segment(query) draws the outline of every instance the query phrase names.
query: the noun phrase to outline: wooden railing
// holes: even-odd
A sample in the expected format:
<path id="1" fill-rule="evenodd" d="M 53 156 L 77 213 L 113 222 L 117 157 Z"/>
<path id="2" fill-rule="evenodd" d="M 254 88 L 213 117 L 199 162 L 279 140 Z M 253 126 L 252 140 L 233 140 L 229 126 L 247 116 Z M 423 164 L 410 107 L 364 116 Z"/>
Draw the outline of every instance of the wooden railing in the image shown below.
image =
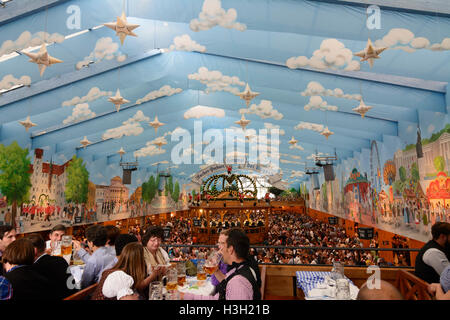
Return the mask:
<path id="1" fill-rule="evenodd" d="M 83 289 L 76 293 L 64 299 L 65 300 L 84 300 L 88 298 L 95 290 L 96 289 L 98 284 L 96 283 L 92 285 Z"/>
<path id="2" fill-rule="evenodd" d="M 399 289 L 405 300 L 433 300 L 433 297 L 429 293 L 427 289 L 429 284 L 416 276 L 411 272 L 403 270 L 398 270 L 398 272 L 395 286 Z"/>

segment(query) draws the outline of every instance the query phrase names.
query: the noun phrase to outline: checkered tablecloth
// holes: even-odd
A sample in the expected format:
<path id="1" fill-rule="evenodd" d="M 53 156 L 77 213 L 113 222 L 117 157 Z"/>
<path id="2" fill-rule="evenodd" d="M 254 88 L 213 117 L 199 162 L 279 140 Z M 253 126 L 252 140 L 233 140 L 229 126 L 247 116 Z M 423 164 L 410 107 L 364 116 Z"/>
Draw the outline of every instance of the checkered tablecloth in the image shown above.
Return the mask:
<path id="1" fill-rule="evenodd" d="M 309 292 L 313 289 L 317 287 L 319 283 L 324 283 L 326 276 L 331 277 L 331 272 L 315 271 L 296 271 L 296 278 L 297 288 L 302 289 L 304 293 L 306 299 L 309 295 Z M 357 290 L 352 281 L 346 277 L 349 282 L 352 292 L 352 288 Z"/>

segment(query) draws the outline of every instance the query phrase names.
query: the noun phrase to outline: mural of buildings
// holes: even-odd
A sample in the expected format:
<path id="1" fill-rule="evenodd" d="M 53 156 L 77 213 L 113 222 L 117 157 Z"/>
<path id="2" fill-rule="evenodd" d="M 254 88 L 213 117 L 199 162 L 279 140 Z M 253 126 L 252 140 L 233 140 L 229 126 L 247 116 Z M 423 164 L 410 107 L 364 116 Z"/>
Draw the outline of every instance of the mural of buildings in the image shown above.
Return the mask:
<path id="1" fill-rule="evenodd" d="M 65 206 L 65 196 L 64 192 L 67 179 L 67 174 L 66 170 L 70 162 L 70 160 L 62 165 L 56 165 L 52 163 L 44 162 L 42 158 L 43 156 L 44 150 L 40 149 L 35 149 L 35 155 L 33 164 L 30 167 L 32 188 L 31 186 L 29 201 L 45 206 L 49 202 L 61 207 Z"/>
<path id="2" fill-rule="evenodd" d="M 434 165 L 434 159 L 439 156 L 443 156 L 446 166 L 446 171 L 448 172 L 450 168 L 450 134 L 444 131 L 436 141 L 426 144 L 422 146 L 423 152 L 423 160 L 419 164 L 419 168 L 421 165 L 424 167 L 419 169 L 426 175 L 428 173 L 432 173 L 436 172 Z M 418 161 L 415 147 L 410 149 L 408 150 L 398 150 L 394 155 L 394 162 L 397 169 L 403 166 L 405 169 L 411 168 L 412 164 Z"/>

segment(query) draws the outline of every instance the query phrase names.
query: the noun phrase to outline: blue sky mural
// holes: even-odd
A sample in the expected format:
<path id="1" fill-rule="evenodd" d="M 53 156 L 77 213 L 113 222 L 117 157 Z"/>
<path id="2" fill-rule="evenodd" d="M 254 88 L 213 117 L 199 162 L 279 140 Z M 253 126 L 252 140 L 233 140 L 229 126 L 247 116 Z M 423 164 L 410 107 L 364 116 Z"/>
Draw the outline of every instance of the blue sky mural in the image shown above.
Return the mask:
<path id="1" fill-rule="evenodd" d="M 110 178 L 120 174 L 118 149 L 125 149 L 124 159 L 131 162 L 138 154 L 139 170 L 133 174 L 132 190 L 159 170 L 170 168 L 172 174 L 185 185 L 204 164 L 172 164 L 171 151 L 176 144 L 170 140 L 173 133 L 181 127 L 193 134 L 195 121 L 202 120 L 203 128 L 224 130 L 239 127 L 236 123 L 243 115 L 250 121 L 247 130 L 279 128 L 279 162 L 283 180 L 295 187 L 308 180 L 304 167 L 314 165 L 314 154 L 337 154 L 336 175 L 346 178 L 354 167 L 370 174 L 372 141 L 377 143 L 381 167 L 396 151 L 416 142 L 418 126 L 424 139 L 443 129 L 448 122 L 449 99 L 447 94 L 450 71 L 450 20 L 447 14 L 436 15 L 429 12 L 396 10 L 380 7 L 380 28 L 368 29 L 366 7 L 319 1 L 191 0 L 127 1 L 117 0 L 76 0 L 57 3 L 27 15 L 15 15 L 17 7 L 7 4 L 0 12 L 0 143 L 8 145 L 14 141 L 29 149 L 31 158 L 36 148 L 44 149 L 44 160 L 62 164 L 76 155 L 84 160 L 90 172 L 90 180 L 97 184 L 109 183 Z M 122 45 L 117 33 L 103 24 L 116 22 L 124 12 L 128 24 L 140 25 L 132 31 L 138 36 L 127 35 Z M 41 77 L 39 67 L 24 53 L 38 54 L 43 42 L 49 56 L 62 60 L 45 68 Z M 369 38 L 375 48 L 386 48 L 373 63 L 373 67 L 354 54 L 366 48 Z M 258 94 L 248 106 L 236 94 L 245 90 L 247 84 Z M 118 91 L 128 102 L 121 105 L 118 113 L 110 100 Z M 363 117 L 355 110 L 362 102 L 370 107 Z M 149 124 L 156 116 L 163 125 L 156 130 Z M 25 122 L 28 116 L 34 125 L 27 131 L 19 121 Z M 85 149 L 79 143 L 85 136 L 91 143 Z M 326 128 L 333 133 L 327 139 L 322 134 Z M 155 145 L 159 140 L 168 143 L 159 148 Z M 299 141 L 294 145 L 288 144 L 292 137 Z"/>

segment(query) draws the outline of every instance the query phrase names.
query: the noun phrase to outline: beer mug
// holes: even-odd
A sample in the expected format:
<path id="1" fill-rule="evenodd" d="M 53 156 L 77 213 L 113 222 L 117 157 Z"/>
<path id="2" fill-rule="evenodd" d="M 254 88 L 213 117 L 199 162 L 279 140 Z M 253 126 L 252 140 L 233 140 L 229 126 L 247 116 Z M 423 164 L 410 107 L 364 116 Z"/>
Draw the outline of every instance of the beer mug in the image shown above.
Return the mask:
<path id="1" fill-rule="evenodd" d="M 64 259 L 70 264 L 71 257 L 72 253 L 72 236 L 68 235 L 64 235 L 63 237 L 62 235 L 61 248 L 61 254 Z"/>
<path id="2" fill-rule="evenodd" d="M 182 286 L 185 284 L 186 280 L 186 265 L 184 261 L 179 261 L 181 262 L 177 262 L 176 266 L 177 274 L 177 279 L 178 286 Z"/>
<path id="3" fill-rule="evenodd" d="M 205 264 L 205 260 L 200 260 L 200 258 L 197 262 L 197 277 L 198 283 L 201 287 L 205 282 L 206 278 L 207 278 L 206 273 L 204 269 Z"/>
<path id="4" fill-rule="evenodd" d="M 167 291 L 176 290 L 177 290 L 178 285 L 177 283 L 178 279 L 177 274 L 177 270 L 173 268 L 169 268 L 166 273 L 167 281 L 166 287 Z"/>
<path id="5" fill-rule="evenodd" d="M 341 278 L 336 280 L 336 299 L 341 300 L 349 300 L 350 298 L 350 289 L 349 282 L 348 280 L 344 278 Z"/>
<path id="6" fill-rule="evenodd" d="M 331 278 L 334 280 L 344 278 L 344 266 L 339 261 L 335 261 L 334 263 L 333 261 L 333 267 L 331 271 L 332 273 Z"/>
<path id="7" fill-rule="evenodd" d="M 51 242 L 51 255 L 56 256 L 60 256 L 61 258 L 62 254 L 61 241 L 53 241 L 55 242 Z"/>
<path id="8" fill-rule="evenodd" d="M 149 296 L 149 300 L 163 300 L 163 286 L 161 281 L 153 281 L 150 285 L 149 290 L 150 288 Z"/>

